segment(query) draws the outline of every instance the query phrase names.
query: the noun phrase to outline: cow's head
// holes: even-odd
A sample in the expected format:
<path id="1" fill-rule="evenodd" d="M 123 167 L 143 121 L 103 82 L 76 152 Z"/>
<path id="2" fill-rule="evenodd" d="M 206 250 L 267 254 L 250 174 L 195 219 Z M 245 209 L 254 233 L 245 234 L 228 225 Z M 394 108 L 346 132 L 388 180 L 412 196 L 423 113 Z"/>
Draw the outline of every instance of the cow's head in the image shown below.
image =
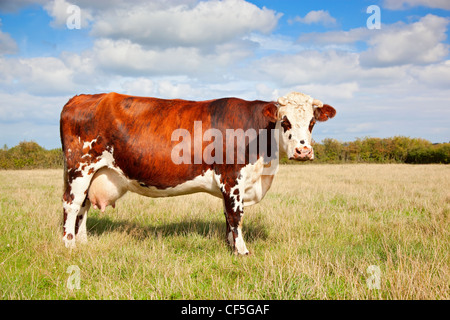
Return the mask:
<path id="1" fill-rule="evenodd" d="M 302 93 L 293 92 L 288 95 L 278 99 L 278 113 L 276 127 L 279 131 L 279 148 L 282 153 L 286 153 L 289 159 L 305 161 L 314 159 L 314 152 L 311 143 L 312 130 L 317 121 L 322 122 L 334 117 L 336 113 L 334 108 L 320 101 Z"/>

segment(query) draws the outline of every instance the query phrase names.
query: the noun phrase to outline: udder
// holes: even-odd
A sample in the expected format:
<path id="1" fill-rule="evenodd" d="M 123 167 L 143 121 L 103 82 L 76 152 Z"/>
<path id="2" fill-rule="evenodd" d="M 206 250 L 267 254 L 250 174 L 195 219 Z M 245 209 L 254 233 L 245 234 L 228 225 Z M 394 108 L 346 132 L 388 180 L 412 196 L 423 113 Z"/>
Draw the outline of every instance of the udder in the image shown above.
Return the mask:
<path id="1" fill-rule="evenodd" d="M 127 192 L 127 183 L 124 177 L 123 177 L 113 170 L 106 168 L 102 168 L 95 173 L 90 185 L 88 193 L 88 197 L 91 203 L 95 209 L 99 209 L 103 212 L 109 204 L 115 209 L 115 202 Z"/>

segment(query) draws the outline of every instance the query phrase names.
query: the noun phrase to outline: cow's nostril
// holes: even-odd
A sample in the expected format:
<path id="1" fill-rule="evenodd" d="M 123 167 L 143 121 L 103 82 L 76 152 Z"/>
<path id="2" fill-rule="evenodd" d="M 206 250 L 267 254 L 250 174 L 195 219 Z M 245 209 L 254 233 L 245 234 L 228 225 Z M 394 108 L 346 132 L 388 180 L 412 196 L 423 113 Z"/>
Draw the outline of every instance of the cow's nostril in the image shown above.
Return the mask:
<path id="1" fill-rule="evenodd" d="M 305 155 L 311 152 L 311 149 L 306 146 L 302 146 L 304 147 L 297 148 L 299 147 L 295 148 L 295 152 L 300 155 Z"/>

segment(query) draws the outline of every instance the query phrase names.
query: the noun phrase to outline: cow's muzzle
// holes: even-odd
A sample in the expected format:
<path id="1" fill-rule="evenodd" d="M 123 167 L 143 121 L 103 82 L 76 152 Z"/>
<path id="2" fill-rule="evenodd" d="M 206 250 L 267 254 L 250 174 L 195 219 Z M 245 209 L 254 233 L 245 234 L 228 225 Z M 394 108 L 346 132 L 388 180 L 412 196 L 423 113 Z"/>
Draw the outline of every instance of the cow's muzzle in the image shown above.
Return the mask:
<path id="1" fill-rule="evenodd" d="M 314 151 L 312 147 L 302 146 L 304 147 L 299 148 L 295 148 L 295 151 L 292 159 L 302 161 L 313 160 L 314 158 Z"/>

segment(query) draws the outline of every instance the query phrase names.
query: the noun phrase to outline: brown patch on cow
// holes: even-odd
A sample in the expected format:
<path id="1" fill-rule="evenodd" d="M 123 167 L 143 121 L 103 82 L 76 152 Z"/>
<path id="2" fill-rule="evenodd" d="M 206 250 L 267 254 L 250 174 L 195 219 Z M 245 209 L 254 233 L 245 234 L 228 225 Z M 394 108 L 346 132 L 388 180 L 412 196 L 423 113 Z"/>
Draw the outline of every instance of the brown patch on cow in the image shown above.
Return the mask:
<path id="1" fill-rule="evenodd" d="M 69 184 L 71 184 L 73 180 L 77 178 L 82 177 L 82 173 L 79 169 L 78 171 L 76 168 L 68 172 L 68 180 Z"/>
<path id="2" fill-rule="evenodd" d="M 73 238 L 73 236 L 70 232 L 67 236 L 68 241 L 69 240 L 72 240 Z"/>
<path id="3" fill-rule="evenodd" d="M 79 226 L 80 228 L 81 220 L 82 216 L 78 215 L 77 214 L 75 225 L 75 234 L 78 234 Z"/>
<path id="4" fill-rule="evenodd" d="M 309 132 L 311 133 L 316 122 L 315 118 L 313 117 L 310 121 L 309 128 Z"/>
<path id="5" fill-rule="evenodd" d="M 236 201 L 240 202 L 239 196 L 236 196 L 236 199 L 229 194 L 231 193 L 224 192 L 226 193 L 223 193 L 225 212 L 226 210 L 225 217 L 226 215 L 227 224 L 231 226 L 231 229 L 235 237 L 238 235 L 234 233 L 236 232 L 237 228 L 239 225 L 243 212 L 242 210 L 242 206 L 237 206 L 237 210 L 234 210 L 235 204 Z"/>
<path id="6" fill-rule="evenodd" d="M 65 209 L 63 209 L 63 220 L 62 224 L 63 228 L 63 236 L 67 235 L 66 234 L 65 226 L 67 218 L 67 213 Z"/>
<path id="7" fill-rule="evenodd" d="M 292 127 L 291 123 L 290 122 L 286 116 L 283 116 L 283 117 L 281 121 L 281 125 L 283 128 L 284 132 L 285 132 L 291 129 Z"/>
<path id="8" fill-rule="evenodd" d="M 68 187 L 65 191 L 63 195 L 63 200 L 67 203 L 72 203 L 73 199 L 74 201 L 74 196 L 71 192 L 71 189 L 69 185 Z"/>

